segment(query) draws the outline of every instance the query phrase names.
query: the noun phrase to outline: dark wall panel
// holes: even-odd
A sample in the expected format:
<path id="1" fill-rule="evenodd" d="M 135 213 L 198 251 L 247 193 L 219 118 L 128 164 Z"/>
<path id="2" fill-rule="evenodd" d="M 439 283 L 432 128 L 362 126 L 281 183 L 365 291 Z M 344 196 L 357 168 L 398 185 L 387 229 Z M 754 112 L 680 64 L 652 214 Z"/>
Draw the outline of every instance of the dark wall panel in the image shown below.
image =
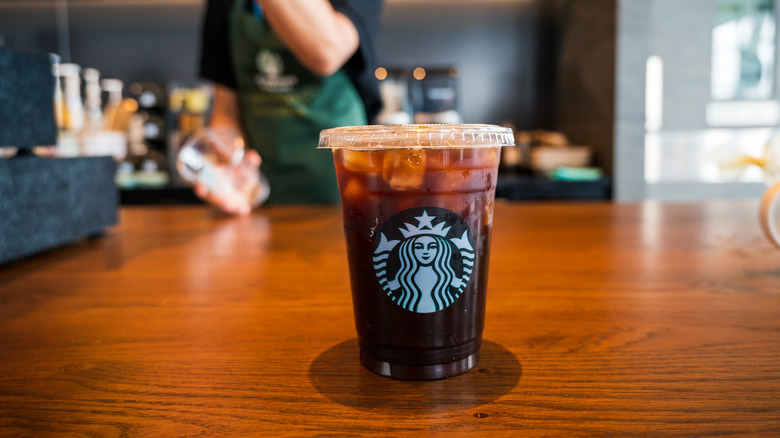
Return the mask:
<path id="1" fill-rule="evenodd" d="M 518 129 L 552 128 L 553 116 L 555 61 L 555 6 L 561 0 L 471 1 L 452 1 L 430 0 L 421 1 L 391 0 L 386 3 L 377 44 L 378 62 L 388 66 L 427 66 L 458 65 L 461 71 L 459 87 L 460 109 L 465 122 L 495 123 L 512 122 Z M 68 12 L 70 27 L 70 53 L 72 62 L 99 69 L 107 77 L 117 77 L 127 82 L 150 81 L 192 80 L 196 78 L 203 4 L 197 0 L 148 2 L 72 0 Z M 42 51 L 58 51 L 54 1 L 0 1 L 0 33 L 9 46 Z"/>

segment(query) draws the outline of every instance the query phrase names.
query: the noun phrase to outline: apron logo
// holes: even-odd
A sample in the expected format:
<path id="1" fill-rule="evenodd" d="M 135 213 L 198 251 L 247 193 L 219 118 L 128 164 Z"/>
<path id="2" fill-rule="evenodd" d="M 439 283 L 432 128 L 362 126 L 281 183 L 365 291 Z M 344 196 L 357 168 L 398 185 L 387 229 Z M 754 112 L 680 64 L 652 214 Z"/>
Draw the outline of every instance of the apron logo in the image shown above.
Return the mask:
<path id="1" fill-rule="evenodd" d="M 282 58 L 279 54 L 264 48 L 259 51 L 255 59 L 255 63 L 258 73 L 255 77 L 255 82 L 261 90 L 271 93 L 283 93 L 292 91 L 298 81 L 297 77 L 293 75 L 282 75 L 284 68 L 284 64 Z"/>
<path id="2" fill-rule="evenodd" d="M 464 220 L 453 212 L 439 207 L 419 207 L 403 211 L 393 216 L 382 224 L 378 241 L 374 247 L 373 262 L 377 278 L 384 291 L 391 300 L 403 308 L 416 313 L 431 313 L 440 311 L 453 304 L 461 295 L 469 282 L 474 265 L 475 254 L 470 230 Z"/>

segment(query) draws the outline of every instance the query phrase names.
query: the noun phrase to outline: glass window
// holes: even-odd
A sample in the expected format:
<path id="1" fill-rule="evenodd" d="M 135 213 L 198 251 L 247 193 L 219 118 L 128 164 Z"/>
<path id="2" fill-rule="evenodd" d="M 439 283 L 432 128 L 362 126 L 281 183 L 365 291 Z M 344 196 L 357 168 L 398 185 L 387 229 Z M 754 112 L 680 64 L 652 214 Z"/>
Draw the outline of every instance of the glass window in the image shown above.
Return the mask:
<path id="1" fill-rule="evenodd" d="M 776 26 L 772 0 L 717 0 L 716 19 L 712 34 L 711 98 L 715 100 L 745 100 L 768 99 L 773 96 L 775 60 L 775 30 Z"/>

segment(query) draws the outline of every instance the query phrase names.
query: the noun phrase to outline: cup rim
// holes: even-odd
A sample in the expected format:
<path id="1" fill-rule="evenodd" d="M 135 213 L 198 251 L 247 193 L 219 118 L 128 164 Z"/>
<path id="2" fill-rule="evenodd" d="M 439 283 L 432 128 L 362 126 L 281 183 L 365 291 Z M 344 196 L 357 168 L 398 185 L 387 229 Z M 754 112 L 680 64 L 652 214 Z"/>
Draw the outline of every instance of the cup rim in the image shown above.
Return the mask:
<path id="1" fill-rule="evenodd" d="M 320 132 L 318 149 L 382 150 L 391 149 L 407 149 L 426 148 L 445 149 L 480 148 L 510 146 L 515 146 L 515 141 L 512 128 L 486 124 L 397 124 L 395 125 L 370 125 L 339 127 L 324 130 Z"/>

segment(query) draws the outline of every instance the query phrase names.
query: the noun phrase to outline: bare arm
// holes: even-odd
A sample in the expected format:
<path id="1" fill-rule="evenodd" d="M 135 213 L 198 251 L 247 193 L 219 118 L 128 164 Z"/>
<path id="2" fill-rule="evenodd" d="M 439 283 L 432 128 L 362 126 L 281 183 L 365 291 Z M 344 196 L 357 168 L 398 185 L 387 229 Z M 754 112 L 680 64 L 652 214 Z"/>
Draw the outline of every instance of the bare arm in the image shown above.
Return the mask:
<path id="1" fill-rule="evenodd" d="M 236 129 L 238 132 L 242 132 L 241 127 L 238 97 L 237 93 L 230 88 L 215 82 L 215 89 L 214 102 L 211 119 L 211 126 L 225 126 Z"/>
<path id="2" fill-rule="evenodd" d="M 327 0 L 255 0 L 262 8 L 269 25 L 286 46 L 306 68 L 317 74 L 325 76 L 335 73 L 355 53 L 359 45 L 359 36 L 356 28 L 349 18 L 334 9 Z"/>

